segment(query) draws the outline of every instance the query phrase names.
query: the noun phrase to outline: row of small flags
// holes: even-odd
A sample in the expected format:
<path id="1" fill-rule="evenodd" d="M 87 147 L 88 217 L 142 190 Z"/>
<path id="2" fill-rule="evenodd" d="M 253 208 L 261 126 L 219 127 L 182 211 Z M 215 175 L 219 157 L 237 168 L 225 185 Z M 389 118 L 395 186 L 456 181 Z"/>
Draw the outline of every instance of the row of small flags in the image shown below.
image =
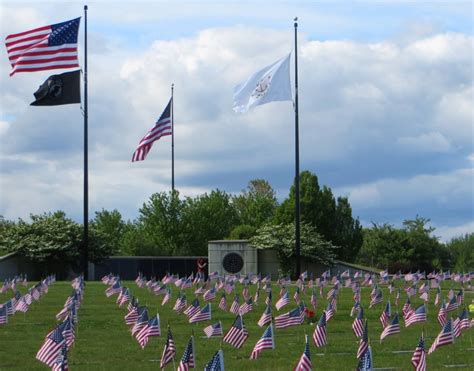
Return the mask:
<path id="1" fill-rule="evenodd" d="M 17 291 L 17 286 L 20 285 L 27 287 L 28 283 L 27 276 L 26 274 L 21 274 L 11 278 L 9 278 L 5 279 L 1 287 L 0 288 L 0 295 L 6 293 L 10 288 L 13 292 Z"/>
<path id="2" fill-rule="evenodd" d="M 68 352 L 74 343 L 75 339 L 78 320 L 78 315 L 77 313 L 82 301 L 84 292 L 84 283 L 83 276 L 79 276 L 72 281 L 71 285 L 73 289 L 72 293 L 68 296 L 61 311 L 56 315 L 56 319 L 61 322 L 52 330 L 46 335 L 43 343 L 36 355 L 36 359 L 48 366 L 54 371 L 66 371 L 69 369 L 68 360 Z"/>
<path id="3" fill-rule="evenodd" d="M 17 289 L 17 284 L 21 282 L 22 285 L 27 285 L 26 277 L 15 277 L 14 279 L 5 281 L 2 287 L 3 293 L 5 293 L 10 289 L 14 292 L 14 296 L 0 305 L 0 325 L 6 325 L 8 322 L 8 317 L 13 315 L 17 312 L 21 312 L 26 313 L 33 301 L 39 301 L 44 294 L 48 293 L 49 285 L 55 282 L 55 275 L 50 275 L 33 286 L 23 295 Z"/>

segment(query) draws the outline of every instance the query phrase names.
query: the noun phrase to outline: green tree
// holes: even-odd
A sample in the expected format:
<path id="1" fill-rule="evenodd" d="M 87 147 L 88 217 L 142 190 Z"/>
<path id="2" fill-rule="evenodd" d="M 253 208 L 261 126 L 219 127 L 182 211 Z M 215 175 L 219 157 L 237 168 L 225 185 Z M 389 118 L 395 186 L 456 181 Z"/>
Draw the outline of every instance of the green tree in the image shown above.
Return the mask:
<path id="1" fill-rule="evenodd" d="M 125 224 L 123 233 L 119 245 L 120 254 L 127 256 L 153 256 L 157 254 L 157 249 L 154 242 L 154 237 L 148 234 L 153 231 L 144 227 L 143 223 L 136 221 L 133 222 L 128 222 Z"/>
<path id="2" fill-rule="evenodd" d="M 42 263 L 37 265 L 42 274 L 53 272 L 64 272 L 66 267 L 77 264 L 80 253 L 80 249 L 82 238 L 82 227 L 70 219 L 68 219 L 63 211 L 55 211 L 57 212 L 30 216 L 31 223 L 28 223 L 21 219 L 17 223 L 16 228 L 12 229 L 6 236 L 6 245 L 10 252 L 16 251 L 21 255 L 35 262 Z"/>
<path id="3" fill-rule="evenodd" d="M 185 202 L 179 198 L 179 192 L 176 191 L 167 193 L 163 192 L 153 194 L 147 202 L 142 207 L 139 211 L 140 215 L 138 221 L 142 226 L 142 230 L 147 238 L 146 245 L 155 247 L 152 255 L 173 255 L 181 249 L 184 243 L 183 236 L 183 229 L 182 216 L 185 206 Z"/>
<path id="4" fill-rule="evenodd" d="M 435 236 L 433 236 L 434 228 L 427 226 L 429 219 L 422 218 L 417 216 L 414 220 L 405 220 L 403 223 L 403 228 L 396 228 L 390 225 L 386 224 L 380 226 L 376 225 L 369 229 L 364 229 L 364 235 L 363 244 L 358 257 L 360 263 L 381 268 L 387 268 L 391 271 L 410 271 L 415 270 L 428 271 L 445 268 L 444 264 L 449 263 L 445 255 L 445 251 Z"/>
<path id="5" fill-rule="evenodd" d="M 352 215 L 352 209 L 347 198 L 348 197 L 338 197 L 335 213 L 334 222 L 334 234 L 331 240 L 334 244 L 341 247 L 339 257 L 340 259 L 349 262 L 353 262 L 356 258 L 364 241 L 363 229 L 358 219 L 354 219 Z"/>
<path id="6" fill-rule="evenodd" d="M 460 272 L 469 272 L 474 270 L 474 233 L 466 234 L 465 235 L 453 238 L 447 243 L 447 247 L 453 258 L 454 269 Z"/>
<path id="7" fill-rule="evenodd" d="M 7 236 L 13 234 L 16 227 L 16 223 L 12 221 L 5 219 L 1 214 L 0 217 L 0 255 L 7 254 L 8 250 Z"/>
<path id="8" fill-rule="evenodd" d="M 363 242 L 363 236 L 362 229 L 358 220 L 354 220 L 348 199 L 344 197 L 339 197 L 336 201 L 330 188 L 326 186 L 320 188 L 317 176 L 309 171 L 303 171 L 300 175 L 300 198 L 301 222 L 309 224 L 316 228 L 323 238 L 340 247 L 337 253 L 339 259 L 353 261 L 355 258 Z M 275 215 L 275 222 L 286 224 L 294 222 L 295 216 L 295 186 L 293 185 L 290 190 L 289 197 L 282 202 Z"/>
<path id="9" fill-rule="evenodd" d="M 254 236 L 250 239 L 250 243 L 257 248 L 264 249 L 274 249 L 277 251 L 280 263 L 280 268 L 285 272 L 289 272 L 293 277 L 295 274 L 295 269 L 296 265 L 295 252 L 294 224 L 268 224 L 261 227 Z M 334 261 L 336 248 L 319 234 L 314 227 L 306 223 L 301 223 L 301 257 L 307 260 L 320 263 L 326 265 L 332 265 Z"/>
<path id="10" fill-rule="evenodd" d="M 231 201 L 231 197 L 227 193 L 217 189 L 208 194 L 206 193 L 197 197 L 186 199 L 186 205 L 183 211 L 183 229 L 186 234 L 185 240 L 180 251 L 181 254 L 200 255 L 207 255 L 207 245 L 209 240 L 222 239 L 226 238 L 234 227 L 238 222 L 238 215 Z"/>
<path id="11" fill-rule="evenodd" d="M 125 224 L 119 211 L 115 209 L 111 211 L 102 209 L 101 211 L 95 213 L 95 217 L 90 224 L 90 229 L 94 235 L 94 238 L 98 240 L 97 243 L 103 246 L 98 250 L 107 255 L 114 255 L 119 251 L 119 247 L 125 228 Z"/>
<path id="12" fill-rule="evenodd" d="M 232 201 L 236 210 L 240 224 L 254 227 L 255 230 L 272 219 L 278 204 L 277 201 L 275 192 L 271 186 L 266 180 L 260 179 L 254 179 L 249 182 L 247 188 L 238 195 L 233 197 Z"/>

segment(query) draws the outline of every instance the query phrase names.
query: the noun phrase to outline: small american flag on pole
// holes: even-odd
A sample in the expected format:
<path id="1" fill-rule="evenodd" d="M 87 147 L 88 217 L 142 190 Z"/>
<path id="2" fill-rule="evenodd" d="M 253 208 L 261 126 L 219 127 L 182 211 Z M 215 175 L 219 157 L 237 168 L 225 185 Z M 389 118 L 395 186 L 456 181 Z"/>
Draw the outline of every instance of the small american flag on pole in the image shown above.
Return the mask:
<path id="1" fill-rule="evenodd" d="M 326 313 L 324 310 L 323 312 L 313 334 L 313 340 L 316 347 L 322 347 L 327 345 L 327 341 L 326 320 Z"/>
<path id="2" fill-rule="evenodd" d="M 297 365 L 294 369 L 294 371 L 311 371 L 312 369 L 312 365 L 309 346 L 308 337 L 306 334 L 305 339 L 305 349 L 302 355 L 301 356 L 299 361 Z"/>
<path id="3" fill-rule="evenodd" d="M 445 345 L 452 344 L 454 341 L 453 329 L 452 324 L 452 320 L 450 319 L 444 326 L 440 333 L 438 335 L 428 351 L 428 355 L 430 354 L 439 347 Z"/>
<path id="4" fill-rule="evenodd" d="M 137 333 L 136 338 L 142 348 L 143 349 L 149 341 L 149 337 L 154 336 L 161 336 L 160 323 L 159 315 L 158 314 L 151 319 L 150 319 L 145 327 L 144 327 Z"/>
<path id="5" fill-rule="evenodd" d="M 194 339 L 192 335 L 187 345 L 184 353 L 182 357 L 178 366 L 178 371 L 189 371 L 190 368 L 195 368 L 194 351 Z"/>
<path id="6" fill-rule="evenodd" d="M 400 333 L 400 328 L 398 312 L 397 314 L 396 312 L 391 322 L 384 329 L 381 334 L 380 339 L 381 342 L 387 336 L 395 334 Z"/>
<path id="7" fill-rule="evenodd" d="M 262 327 L 266 325 L 271 322 L 272 318 L 272 310 L 271 305 L 272 304 L 268 305 L 260 318 L 258 322 L 258 326 Z"/>
<path id="8" fill-rule="evenodd" d="M 425 322 L 427 321 L 427 317 L 425 304 L 422 304 L 413 311 L 413 310 L 408 313 L 407 314 L 405 318 L 405 327 L 407 327 L 415 323 L 420 322 Z"/>
<path id="9" fill-rule="evenodd" d="M 362 337 L 364 330 L 364 321 L 363 319 L 364 315 L 364 311 L 362 307 L 361 307 L 359 312 L 352 325 L 352 328 L 354 333 L 358 338 Z"/>
<path id="10" fill-rule="evenodd" d="M 364 330 L 361 338 L 359 343 L 359 347 L 357 351 L 357 358 L 360 359 L 368 349 L 369 345 L 368 330 L 368 323 L 366 319 Z"/>
<path id="11" fill-rule="evenodd" d="M 203 330 L 207 337 L 208 338 L 215 337 L 219 337 L 223 336 L 223 330 L 221 322 L 219 322 L 221 321 L 217 322 L 204 328 Z"/>
<path id="12" fill-rule="evenodd" d="M 289 312 L 276 317 L 275 320 L 275 326 L 278 330 L 279 329 L 291 326 L 303 324 L 305 316 L 304 312 L 301 307 L 298 307 L 293 310 Z"/>
<path id="13" fill-rule="evenodd" d="M 426 369 L 426 352 L 424 346 L 424 340 L 423 333 L 419 340 L 419 342 L 411 359 L 411 362 L 415 369 L 415 371 L 425 371 Z"/>
<path id="14" fill-rule="evenodd" d="M 31 72 L 55 69 L 72 68 L 79 67 L 77 47 L 77 43 L 80 18 L 76 18 L 65 22 L 41 27 L 15 34 L 8 35 L 5 40 L 8 56 L 12 69 L 9 76 L 11 76 L 18 72 Z"/>
<path id="15" fill-rule="evenodd" d="M 232 345 L 237 348 L 241 347 L 247 339 L 249 335 L 244 325 L 243 320 L 241 315 L 238 315 L 234 322 L 232 326 L 225 336 L 224 335 L 223 341 Z"/>
<path id="16" fill-rule="evenodd" d="M 36 355 L 36 359 L 50 367 L 53 367 L 59 354 L 60 354 L 62 348 L 66 341 L 65 340 L 62 334 L 62 330 L 59 325 L 47 336 L 42 346 Z"/>
<path id="17" fill-rule="evenodd" d="M 251 360 L 257 359 L 259 354 L 265 349 L 274 349 L 275 347 L 273 332 L 273 327 L 271 323 L 270 324 L 265 331 L 259 340 L 258 340 L 253 349 L 250 358 Z"/>
<path id="18" fill-rule="evenodd" d="M 189 319 L 189 323 L 194 323 L 207 320 L 211 320 L 211 303 L 208 302 L 205 307 L 203 307 L 200 311 L 196 313 L 191 317 Z"/>
<path id="19" fill-rule="evenodd" d="M 171 327 L 168 327 L 168 331 L 167 340 L 164 348 L 163 351 L 160 363 L 160 368 L 163 368 L 169 363 L 173 360 L 176 354 L 176 349 L 172 335 L 170 328 Z"/>
<path id="20" fill-rule="evenodd" d="M 172 100 L 171 98 L 165 109 L 153 128 L 142 138 L 134 153 L 132 157 L 132 162 L 145 160 L 145 159 L 151 148 L 154 142 L 158 140 L 162 137 L 172 134 L 171 111 Z"/>

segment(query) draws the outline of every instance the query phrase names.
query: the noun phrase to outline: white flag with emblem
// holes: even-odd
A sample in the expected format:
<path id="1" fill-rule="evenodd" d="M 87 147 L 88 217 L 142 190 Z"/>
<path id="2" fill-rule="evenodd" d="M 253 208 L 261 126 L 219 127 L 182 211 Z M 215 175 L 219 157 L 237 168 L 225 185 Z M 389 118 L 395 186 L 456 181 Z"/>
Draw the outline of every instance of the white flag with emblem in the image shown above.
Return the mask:
<path id="1" fill-rule="evenodd" d="M 240 113 L 244 113 L 254 106 L 260 105 L 274 101 L 285 101 L 292 100 L 289 69 L 290 67 L 290 58 L 291 54 L 288 55 L 269 66 L 268 66 L 257 72 L 250 77 L 243 83 L 235 87 L 233 99 L 233 111 Z"/>

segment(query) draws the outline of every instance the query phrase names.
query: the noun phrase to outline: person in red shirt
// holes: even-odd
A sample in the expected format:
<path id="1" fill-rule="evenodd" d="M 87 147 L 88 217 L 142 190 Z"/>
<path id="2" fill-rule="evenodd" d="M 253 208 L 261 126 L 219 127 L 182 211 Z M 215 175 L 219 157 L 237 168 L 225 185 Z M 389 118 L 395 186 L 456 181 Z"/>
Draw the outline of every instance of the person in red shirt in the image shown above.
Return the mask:
<path id="1" fill-rule="evenodd" d="M 197 276 L 201 278 L 201 279 L 205 279 L 205 269 L 207 265 L 207 264 L 203 258 L 199 258 L 197 261 Z"/>

